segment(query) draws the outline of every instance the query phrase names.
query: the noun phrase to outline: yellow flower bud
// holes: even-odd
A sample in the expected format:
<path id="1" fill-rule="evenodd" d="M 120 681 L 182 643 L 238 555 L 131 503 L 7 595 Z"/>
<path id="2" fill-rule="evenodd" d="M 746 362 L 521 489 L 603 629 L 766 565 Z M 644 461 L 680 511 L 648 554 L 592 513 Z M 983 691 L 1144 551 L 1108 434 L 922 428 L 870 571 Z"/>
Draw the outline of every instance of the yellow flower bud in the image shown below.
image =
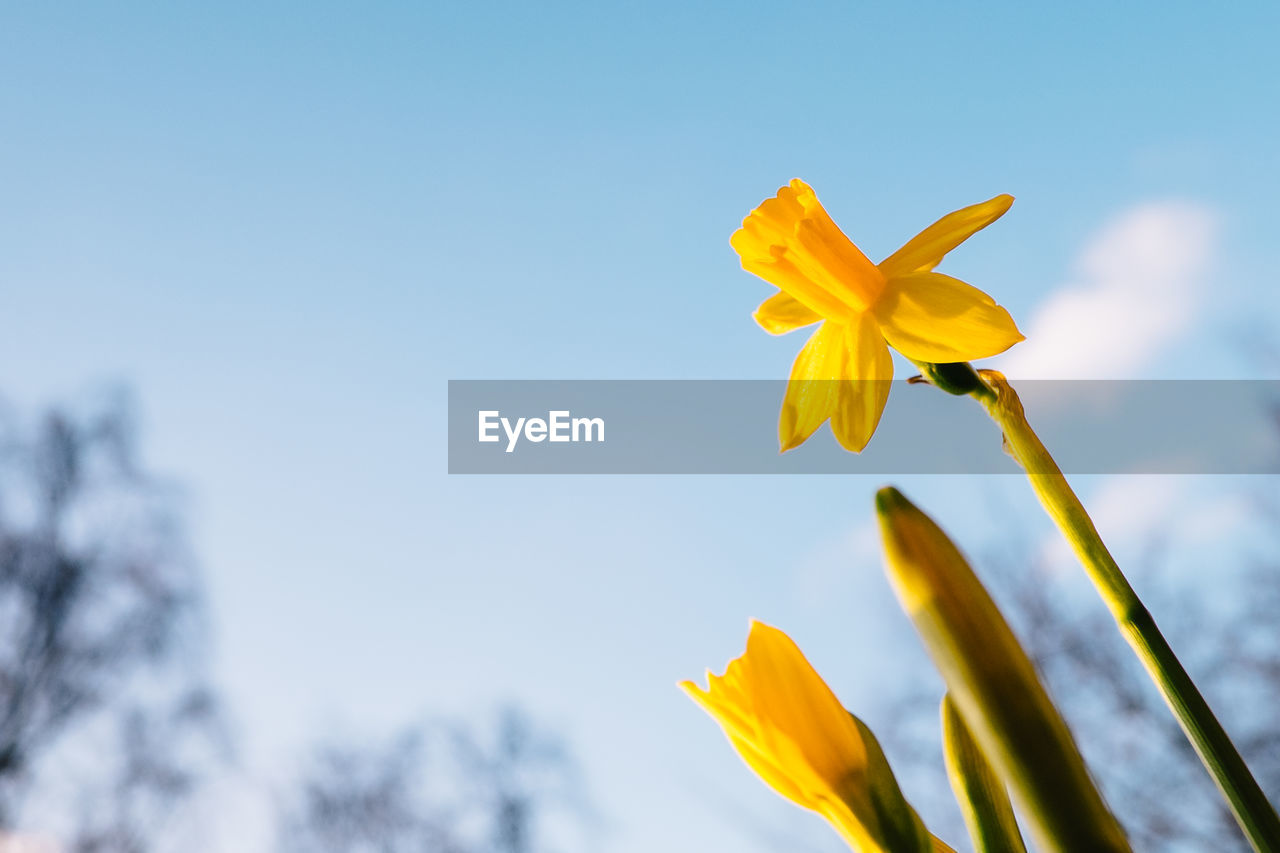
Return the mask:
<path id="1" fill-rule="evenodd" d="M 926 853 L 950 849 L 933 839 L 902 794 L 879 744 L 866 726 L 846 710 L 789 637 L 775 628 L 753 621 L 745 654 L 730 663 L 722 677 L 709 674 L 706 690 L 689 681 L 680 685 L 719 723 L 744 761 L 781 795 L 824 816 L 853 850 L 863 853 Z"/>

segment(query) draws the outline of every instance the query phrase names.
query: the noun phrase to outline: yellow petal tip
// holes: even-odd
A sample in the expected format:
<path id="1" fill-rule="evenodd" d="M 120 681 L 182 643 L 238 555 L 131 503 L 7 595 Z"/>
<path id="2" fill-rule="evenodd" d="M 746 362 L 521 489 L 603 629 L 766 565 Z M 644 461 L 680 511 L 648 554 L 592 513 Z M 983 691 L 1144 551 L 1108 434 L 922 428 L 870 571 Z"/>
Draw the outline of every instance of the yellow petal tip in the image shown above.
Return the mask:
<path id="1" fill-rule="evenodd" d="M 780 447 L 779 453 L 782 454 L 799 446 L 804 443 L 805 439 L 801 438 L 792 438 L 788 439 L 780 439 L 779 443 Z"/>
<path id="2" fill-rule="evenodd" d="M 837 431 L 836 437 L 839 444 L 847 451 L 857 454 L 861 453 L 869 443 L 872 436 L 869 434 L 861 438 L 851 440 L 846 436 Z"/>

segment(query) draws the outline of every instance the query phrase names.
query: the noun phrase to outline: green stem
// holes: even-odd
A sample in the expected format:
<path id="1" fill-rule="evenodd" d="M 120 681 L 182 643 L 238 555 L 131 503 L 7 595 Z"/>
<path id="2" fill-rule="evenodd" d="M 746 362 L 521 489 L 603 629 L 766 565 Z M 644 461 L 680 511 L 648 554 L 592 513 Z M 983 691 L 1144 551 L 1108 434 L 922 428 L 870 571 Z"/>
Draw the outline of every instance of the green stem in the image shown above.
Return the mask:
<path id="1" fill-rule="evenodd" d="M 1021 401 L 1002 375 L 994 371 L 975 372 L 970 365 L 920 365 L 927 379 L 950 393 L 974 395 L 1003 431 L 1006 450 L 1022 465 L 1040 502 L 1066 538 L 1115 619 L 1121 631 L 1152 678 L 1194 748 L 1230 806 L 1235 818 L 1255 851 L 1280 853 L 1280 819 L 1239 753 L 1104 544 L 1093 523 L 1057 465 L 1026 420 Z"/>

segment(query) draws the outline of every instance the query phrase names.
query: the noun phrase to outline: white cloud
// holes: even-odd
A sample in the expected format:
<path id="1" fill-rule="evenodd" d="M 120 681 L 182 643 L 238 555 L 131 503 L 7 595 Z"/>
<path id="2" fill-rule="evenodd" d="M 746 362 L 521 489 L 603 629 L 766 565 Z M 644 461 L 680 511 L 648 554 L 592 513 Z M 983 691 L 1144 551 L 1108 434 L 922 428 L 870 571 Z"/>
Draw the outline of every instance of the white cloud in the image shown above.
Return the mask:
<path id="1" fill-rule="evenodd" d="M 1056 289 L 1024 329 L 1028 339 L 1006 354 L 998 368 L 1011 377 L 1035 379 L 1102 378 L 1139 378 L 1143 369 L 1184 331 L 1195 316 L 1203 295 L 1205 274 L 1213 254 L 1216 240 L 1216 219 L 1205 207 L 1185 202 L 1161 202 L 1139 205 L 1111 221 L 1086 247 L 1077 261 L 1075 279 Z"/>
<path id="2" fill-rule="evenodd" d="M 1172 478 L 1157 476 L 1124 476 L 1108 478 L 1096 493 L 1090 505 L 1090 513 L 1104 536 L 1133 539 L 1151 534 L 1163 523 L 1168 523 L 1174 516 L 1175 509 L 1180 508 L 1187 502 L 1188 481 L 1184 478 Z"/>
<path id="3" fill-rule="evenodd" d="M 1206 500 L 1183 520 L 1179 521 L 1179 536 L 1183 541 L 1210 544 L 1225 542 L 1250 526 L 1251 522 L 1257 522 L 1257 516 L 1252 505 L 1245 495 L 1234 493 L 1221 495 L 1211 500 Z"/>

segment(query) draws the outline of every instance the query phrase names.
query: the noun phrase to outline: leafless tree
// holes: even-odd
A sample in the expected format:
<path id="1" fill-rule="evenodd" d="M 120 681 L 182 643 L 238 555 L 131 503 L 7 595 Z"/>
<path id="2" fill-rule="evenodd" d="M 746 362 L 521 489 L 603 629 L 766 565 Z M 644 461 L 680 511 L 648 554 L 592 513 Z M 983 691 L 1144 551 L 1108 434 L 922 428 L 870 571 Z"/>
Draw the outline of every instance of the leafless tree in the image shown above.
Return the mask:
<path id="1" fill-rule="evenodd" d="M 68 853 L 141 853 L 166 848 L 166 823 L 207 772 L 214 770 L 229 754 L 218 699 L 202 678 L 201 649 L 204 631 L 198 573 L 184 541 L 177 492 L 144 470 L 137 459 L 128 406 L 118 398 L 82 411 L 54 409 L 33 423 L 0 410 L 0 830 L 38 829 Z M 522 714 L 508 710 L 491 728 L 436 721 L 395 736 L 382 744 L 320 748 L 282 813 L 279 849 L 313 853 L 562 853 L 567 827 L 586 822 L 572 761 L 559 741 L 533 728 Z"/>
<path id="2" fill-rule="evenodd" d="M 67 849 L 81 851 L 145 851 L 154 826 L 189 791 L 197 775 L 194 742 L 210 745 L 209 755 L 221 749 L 215 702 L 200 677 L 200 602 L 198 576 L 184 544 L 174 492 L 142 469 L 136 456 L 128 405 L 119 396 L 84 412 L 56 408 L 32 424 L 11 413 L 0 419 L 0 830 L 24 820 L 58 827 Z"/>
<path id="3" fill-rule="evenodd" d="M 288 796 L 280 833 L 279 849 L 294 853 L 550 853 L 572 843 L 592 821 L 572 761 L 560 741 L 536 730 L 522 713 L 508 708 L 489 732 L 452 723 L 433 723 L 410 729 L 380 746 L 360 745 L 322 748 L 313 756 L 296 790 Z"/>

